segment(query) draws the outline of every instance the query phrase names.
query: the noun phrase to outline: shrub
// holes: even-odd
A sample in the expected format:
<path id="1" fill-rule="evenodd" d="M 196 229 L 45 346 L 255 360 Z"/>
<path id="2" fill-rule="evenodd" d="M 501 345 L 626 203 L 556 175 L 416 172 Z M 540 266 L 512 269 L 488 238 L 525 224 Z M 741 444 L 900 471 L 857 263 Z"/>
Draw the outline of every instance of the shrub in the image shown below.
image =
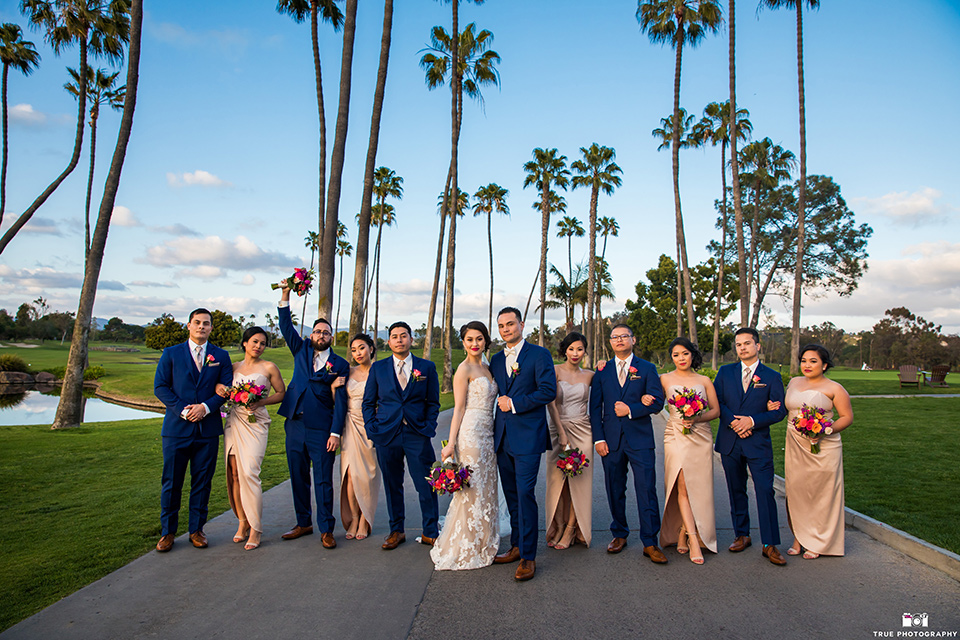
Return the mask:
<path id="1" fill-rule="evenodd" d="M 712 381 L 714 381 L 718 371 L 706 366 L 705 367 L 701 367 L 698 371 L 699 374 L 706 376 Z"/>
<path id="2" fill-rule="evenodd" d="M 51 374 L 55 376 L 58 380 L 62 380 L 64 378 L 66 371 L 66 366 L 58 366 L 56 367 L 49 367 L 42 370 Z"/>
<path id="3" fill-rule="evenodd" d="M 95 365 L 88 368 L 84 371 L 84 380 L 96 380 L 102 377 L 106 374 L 105 368 L 99 365 Z"/>
<path id="4" fill-rule="evenodd" d="M 2 354 L 0 357 L 0 371 L 18 372 L 25 373 L 29 373 L 29 366 L 23 358 L 14 354 Z"/>

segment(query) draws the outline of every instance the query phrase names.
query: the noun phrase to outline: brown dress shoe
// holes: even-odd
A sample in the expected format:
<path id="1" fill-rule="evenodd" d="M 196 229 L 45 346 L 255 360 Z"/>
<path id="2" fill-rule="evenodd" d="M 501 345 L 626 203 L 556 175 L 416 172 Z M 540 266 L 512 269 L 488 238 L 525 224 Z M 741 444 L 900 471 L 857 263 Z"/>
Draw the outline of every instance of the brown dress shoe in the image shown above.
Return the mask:
<path id="1" fill-rule="evenodd" d="M 619 553 L 627 546 L 627 542 L 626 538 L 616 537 L 608 544 L 607 552 L 613 554 Z"/>
<path id="2" fill-rule="evenodd" d="M 303 527 L 296 525 L 289 531 L 281 535 L 281 538 L 285 540 L 293 540 L 303 536 L 313 534 L 313 527 L 311 526 Z"/>
<path id="3" fill-rule="evenodd" d="M 397 548 L 401 543 L 405 542 L 405 533 L 401 532 L 392 532 L 386 537 L 382 547 L 385 550 L 392 550 Z"/>
<path id="4" fill-rule="evenodd" d="M 199 548 L 204 548 L 208 547 L 208 542 L 206 537 L 202 530 L 197 530 L 199 531 L 194 532 L 189 535 L 189 538 L 194 547 Z"/>
<path id="5" fill-rule="evenodd" d="M 740 552 L 744 550 L 752 545 L 751 538 L 748 536 L 738 536 L 732 544 L 730 545 L 729 550 L 731 552 Z"/>
<path id="6" fill-rule="evenodd" d="M 324 548 L 331 549 L 336 548 L 337 544 L 334 537 L 332 533 L 321 533 L 321 542 Z"/>
<path id="7" fill-rule="evenodd" d="M 436 538 L 422 535 L 419 540 L 421 544 L 429 546 L 433 546 L 436 542 Z"/>
<path id="8" fill-rule="evenodd" d="M 515 580 L 520 581 L 524 581 L 532 579 L 535 574 L 535 561 L 531 560 L 521 559 L 515 574 Z"/>
<path id="9" fill-rule="evenodd" d="M 513 545 L 507 552 L 496 555 L 493 561 L 496 564 L 503 564 L 516 562 L 520 560 L 520 555 L 519 548 Z"/>
<path id="10" fill-rule="evenodd" d="M 661 564 L 665 564 L 669 561 L 659 548 L 654 545 L 644 547 L 643 551 L 643 555 L 650 558 L 653 563 Z"/>
<path id="11" fill-rule="evenodd" d="M 765 557 L 773 564 L 779 566 L 783 566 L 787 564 L 786 560 L 782 556 L 776 546 L 772 545 L 768 545 L 763 548 L 762 555 Z"/>
<path id="12" fill-rule="evenodd" d="M 166 552 L 170 551 L 174 543 L 175 534 L 167 534 L 162 536 L 158 542 L 156 548 L 158 552 Z"/>

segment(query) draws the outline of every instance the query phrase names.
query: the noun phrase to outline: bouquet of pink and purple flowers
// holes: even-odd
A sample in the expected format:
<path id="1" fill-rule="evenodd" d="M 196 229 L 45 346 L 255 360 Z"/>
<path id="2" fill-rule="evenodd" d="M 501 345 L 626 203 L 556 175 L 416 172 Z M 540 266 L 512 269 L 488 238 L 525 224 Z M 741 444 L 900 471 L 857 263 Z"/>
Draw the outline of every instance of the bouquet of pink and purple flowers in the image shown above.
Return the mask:
<path id="1" fill-rule="evenodd" d="M 275 283 L 270 286 L 275 290 L 285 286 L 301 297 L 308 293 L 311 288 L 315 274 L 313 270 L 312 271 L 302 267 L 295 269 L 293 274 L 280 283 Z"/>
<path id="2" fill-rule="evenodd" d="M 251 406 L 265 397 L 268 389 L 266 385 L 257 385 L 250 381 L 245 381 L 228 388 L 228 401 L 234 405 L 243 406 L 249 410 Z M 247 418 L 248 422 L 252 423 L 256 423 L 256 418 L 253 412 L 250 412 Z"/>
<path id="3" fill-rule="evenodd" d="M 833 433 L 832 425 L 833 423 L 826 415 L 826 411 L 821 408 L 803 404 L 798 414 L 794 419 L 793 424 L 794 428 L 803 436 L 812 439 L 816 439 L 819 441 L 811 443 L 811 453 L 816 454 L 820 454 L 820 447 L 819 438 Z"/>
<path id="4" fill-rule="evenodd" d="M 469 482 L 472 472 L 469 466 L 463 465 L 449 458 L 443 462 L 437 461 L 433 463 L 430 474 L 426 478 L 434 491 L 441 495 L 445 493 L 454 493 L 470 486 Z"/>
<path id="5" fill-rule="evenodd" d="M 583 470 L 589 467 L 589 459 L 577 448 L 568 446 L 560 452 L 556 464 L 557 468 L 559 468 L 566 477 L 573 477 L 582 474 Z"/>
<path id="6" fill-rule="evenodd" d="M 697 417 L 707 410 L 708 406 L 705 400 L 696 390 L 684 387 L 667 401 L 669 404 L 675 406 L 680 414 L 681 418 L 689 419 Z M 686 426 L 682 426 L 682 433 L 686 435 L 691 433 L 691 429 Z"/>

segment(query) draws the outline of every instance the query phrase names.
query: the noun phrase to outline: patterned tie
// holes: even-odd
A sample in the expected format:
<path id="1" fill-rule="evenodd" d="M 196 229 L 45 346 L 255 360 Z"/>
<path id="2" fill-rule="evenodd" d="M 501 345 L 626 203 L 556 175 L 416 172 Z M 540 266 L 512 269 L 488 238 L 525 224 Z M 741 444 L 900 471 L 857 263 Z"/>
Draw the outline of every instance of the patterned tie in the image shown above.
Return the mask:
<path id="1" fill-rule="evenodd" d="M 625 383 L 626 379 L 626 362 L 622 360 L 618 360 L 618 377 L 620 386 L 623 387 Z"/>
<path id="2" fill-rule="evenodd" d="M 513 375 L 513 366 L 516 362 L 517 356 L 517 348 L 508 348 L 504 350 L 505 356 L 505 363 L 507 376 L 509 377 Z"/>
<path id="3" fill-rule="evenodd" d="M 198 371 L 202 369 L 202 352 L 203 348 L 201 344 L 195 348 L 195 363 L 198 369 Z"/>
<path id="4" fill-rule="evenodd" d="M 405 389 L 407 385 L 408 381 L 408 376 L 404 370 L 405 366 L 405 361 L 400 361 L 399 364 L 398 377 L 401 389 Z"/>
<path id="5" fill-rule="evenodd" d="M 751 379 L 751 372 L 750 368 L 745 368 L 743 374 L 743 389 L 745 393 L 748 390 Z"/>

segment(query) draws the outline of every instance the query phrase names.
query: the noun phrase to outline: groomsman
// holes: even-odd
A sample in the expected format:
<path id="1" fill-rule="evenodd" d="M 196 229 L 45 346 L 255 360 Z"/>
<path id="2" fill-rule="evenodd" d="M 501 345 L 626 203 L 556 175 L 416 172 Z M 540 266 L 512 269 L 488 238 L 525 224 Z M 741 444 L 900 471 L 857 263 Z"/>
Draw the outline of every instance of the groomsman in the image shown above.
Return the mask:
<path id="1" fill-rule="evenodd" d="M 333 505 L 333 469 L 335 454 L 346 416 L 348 398 L 345 386 L 341 385 L 334 391 L 331 387 L 338 377 L 349 377 L 349 362 L 332 352 L 332 326 L 323 318 L 315 320 L 310 338 L 305 342 L 293 326 L 289 304 L 290 289 L 283 285 L 281 301 L 278 306 L 279 325 L 284 339 L 294 357 L 294 372 L 278 412 L 285 419 L 285 444 L 297 525 L 280 537 L 285 540 L 292 540 L 313 533 L 310 494 L 310 467 L 312 462 L 314 492 L 317 508 L 317 525 L 321 533 L 321 542 L 324 548 L 335 549 Z"/>
<path id="2" fill-rule="evenodd" d="M 390 358 L 374 362 L 369 372 L 362 402 L 362 410 L 367 436 L 374 444 L 383 479 L 390 522 L 390 532 L 382 545 L 383 550 L 393 550 L 405 541 L 404 523 L 405 511 L 403 485 L 404 459 L 418 494 L 422 518 L 421 544 L 432 546 L 439 533 L 438 522 L 439 514 L 438 499 L 426 479 L 436 458 L 431 439 L 435 436 L 440 405 L 438 377 L 434 363 L 411 354 L 412 339 L 410 326 L 403 322 L 396 322 L 389 327 L 388 344 L 393 354 Z"/>
<path id="3" fill-rule="evenodd" d="M 660 512 L 657 493 L 655 444 L 650 416 L 662 410 L 665 396 L 654 364 L 632 355 L 636 340 L 631 329 L 622 323 L 611 330 L 610 341 L 615 357 L 607 362 L 601 362 L 591 384 L 590 403 L 591 423 L 596 452 L 602 459 L 607 497 L 613 520 L 611 524 L 612 539 L 607 548 L 608 553 L 620 553 L 626 545 L 630 530 L 626 518 L 626 489 L 628 466 L 632 469 L 640 519 L 640 536 L 644 546 L 642 554 L 658 564 L 667 564 L 667 559 L 656 543 L 660 529 Z"/>
<path id="4" fill-rule="evenodd" d="M 753 478 L 763 548 L 762 555 L 775 565 L 785 565 L 786 561 L 776 547 L 780 542 L 778 517 L 773 485 L 774 471 L 771 440 L 769 427 L 783 419 L 787 413 L 784 403 L 784 390 L 781 375 L 759 362 L 760 338 L 755 328 L 743 327 L 735 333 L 735 347 L 740 362 L 723 366 L 718 372 L 714 383 L 720 406 L 720 422 L 714 449 L 720 453 L 728 489 L 734 530 L 736 537 L 729 550 L 738 553 L 751 545 L 747 490 L 747 468 Z M 780 402 L 779 409 L 767 411 L 768 401 Z"/>
<path id="5" fill-rule="evenodd" d="M 551 448 L 546 418 L 546 405 L 556 398 L 557 382 L 552 356 L 546 349 L 523 341 L 523 324 L 520 311 L 512 306 L 500 310 L 497 320 L 500 335 L 507 347 L 491 357 L 490 369 L 498 388 L 499 395 L 494 413 L 494 443 L 502 487 L 509 511 L 511 524 L 510 550 L 494 558 L 495 563 L 520 562 L 515 573 L 515 580 L 522 581 L 534 578 L 539 523 L 535 490 L 543 452 Z"/>
<path id="6" fill-rule="evenodd" d="M 172 548 L 177 530 L 183 483 L 188 463 L 191 471 L 191 485 L 189 501 L 189 538 L 194 547 L 203 548 L 209 546 L 203 528 L 207 518 L 209 497 L 219 449 L 219 437 L 224 433 L 219 410 L 225 399 L 216 394 L 216 384 L 232 385 L 232 368 L 228 353 L 207 341 L 212 329 L 212 315 L 207 309 L 199 308 L 190 313 L 187 326 L 189 334 L 188 341 L 164 349 L 156 370 L 154 387 L 156 396 L 166 407 L 161 431 L 163 458 L 161 498 L 161 537 L 156 547 L 159 552 L 167 552 Z"/>

